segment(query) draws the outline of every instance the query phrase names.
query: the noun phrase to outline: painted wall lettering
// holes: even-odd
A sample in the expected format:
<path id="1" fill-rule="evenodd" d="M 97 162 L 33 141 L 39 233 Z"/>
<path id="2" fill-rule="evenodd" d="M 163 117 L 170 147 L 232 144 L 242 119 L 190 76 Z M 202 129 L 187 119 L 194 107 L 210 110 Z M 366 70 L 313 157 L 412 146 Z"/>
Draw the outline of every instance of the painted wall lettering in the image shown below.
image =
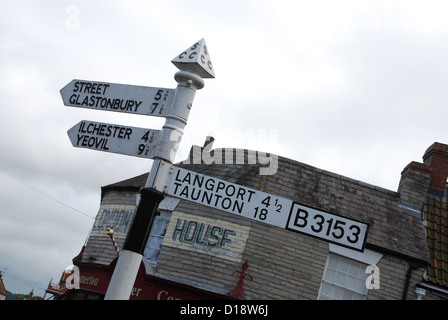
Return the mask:
<path id="1" fill-rule="evenodd" d="M 129 224 L 131 220 L 135 210 L 135 206 L 129 205 L 101 205 L 93 227 L 91 231 L 99 231 L 104 234 L 104 230 L 108 227 L 114 230 L 115 233 L 120 233 L 124 234 L 127 232 Z"/>
<path id="2" fill-rule="evenodd" d="M 180 298 L 176 298 L 171 295 L 170 294 L 168 291 L 162 290 L 158 292 L 157 296 L 157 300 L 181 300 Z"/>
<path id="3" fill-rule="evenodd" d="M 80 284 L 84 284 L 85 285 L 97 287 L 99 282 L 99 278 L 91 276 L 82 276 L 81 274 L 80 279 Z"/>
<path id="4" fill-rule="evenodd" d="M 231 243 L 232 237 L 237 235 L 233 230 L 226 229 L 219 226 L 216 226 L 195 221 L 177 219 L 176 225 L 172 237 L 173 241 L 177 241 L 185 243 L 218 248 L 224 247 L 227 243 Z"/>
<path id="5" fill-rule="evenodd" d="M 182 212 L 174 211 L 167 229 L 163 245 L 174 247 L 185 250 L 193 251 L 215 256 L 234 261 L 240 262 L 250 228 L 225 221 L 187 214 Z"/>

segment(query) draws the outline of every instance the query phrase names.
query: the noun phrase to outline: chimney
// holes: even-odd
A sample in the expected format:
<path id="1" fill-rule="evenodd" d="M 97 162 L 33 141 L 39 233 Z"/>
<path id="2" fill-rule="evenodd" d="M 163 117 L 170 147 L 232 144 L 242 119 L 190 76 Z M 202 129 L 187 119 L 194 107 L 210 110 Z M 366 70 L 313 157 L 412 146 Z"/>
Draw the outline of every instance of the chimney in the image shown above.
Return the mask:
<path id="1" fill-rule="evenodd" d="M 206 139 L 203 147 L 206 151 L 210 151 L 212 149 L 214 141 L 215 141 L 215 138 L 212 136 L 206 136 Z"/>
<path id="2" fill-rule="evenodd" d="M 412 162 L 402 171 L 398 191 L 400 195 L 400 204 L 417 210 L 421 210 L 423 204 L 429 194 L 437 197 L 443 199 L 447 185 L 448 169 L 448 145 L 435 142 L 426 151 L 423 157 L 424 163 Z"/>
<path id="3" fill-rule="evenodd" d="M 448 175 L 448 145 L 436 142 L 428 148 L 423 156 L 424 164 L 431 168 L 431 179 L 428 187 L 434 189 L 429 191 L 437 191 L 434 193 L 440 193 L 440 190 L 442 195 L 446 188 L 447 179 Z"/>
<path id="4" fill-rule="evenodd" d="M 422 209 L 423 204 L 426 200 L 429 182 L 431 178 L 431 169 L 424 164 L 416 162 L 412 162 L 404 168 L 401 174 L 401 178 L 398 189 L 398 193 L 400 194 L 400 204 L 418 211 Z"/>

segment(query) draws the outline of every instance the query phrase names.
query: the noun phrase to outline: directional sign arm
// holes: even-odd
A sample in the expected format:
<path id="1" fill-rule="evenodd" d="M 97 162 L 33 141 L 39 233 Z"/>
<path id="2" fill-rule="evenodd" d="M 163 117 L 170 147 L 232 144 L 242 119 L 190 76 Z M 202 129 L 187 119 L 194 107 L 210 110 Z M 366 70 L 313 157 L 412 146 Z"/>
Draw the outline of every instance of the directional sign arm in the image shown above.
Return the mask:
<path id="1" fill-rule="evenodd" d="M 173 100 L 175 89 L 171 89 L 119 84 L 74 79 L 60 90 L 64 105 L 68 106 L 98 110 L 119 112 L 160 117 L 166 117 L 169 113 Z"/>
<path id="2" fill-rule="evenodd" d="M 213 177 L 207 176 L 177 167 L 174 168 L 168 190 L 169 195 L 244 217 L 253 220 L 307 235 L 356 250 L 362 251 L 364 247 L 369 225 L 365 223 L 303 205 L 281 197 L 233 183 Z"/>
<path id="3" fill-rule="evenodd" d="M 83 120 L 67 131 L 68 135 L 73 146 L 75 147 L 121 154 L 145 158 L 153 158 L 155 151 L 160 139 L 161 131 L 149 129 L 97 122 L 87 121 Z"/>

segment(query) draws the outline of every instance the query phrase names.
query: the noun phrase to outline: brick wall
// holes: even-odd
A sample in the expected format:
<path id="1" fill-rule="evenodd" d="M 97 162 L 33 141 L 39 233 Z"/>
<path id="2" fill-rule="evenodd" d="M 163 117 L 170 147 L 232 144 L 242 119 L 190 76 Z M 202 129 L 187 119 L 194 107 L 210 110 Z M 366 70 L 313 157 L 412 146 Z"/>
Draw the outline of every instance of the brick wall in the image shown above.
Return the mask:
<path id="1" fill-rule="evenodd" d="M 380 288 L 375 290 L 370 290 L 368 298 L 370 300 L 401 300 L 404 292 L 407 275 L 409 268 L 410 262 L 390 255 L 384 255 L 377 265 L 380 272 Z M 417 283 L 421 282 L 424 271 L 424 267 L 420 267 L 412 271 L 407 293 L 407 300 L 416 300 L 415 288 Z"/>

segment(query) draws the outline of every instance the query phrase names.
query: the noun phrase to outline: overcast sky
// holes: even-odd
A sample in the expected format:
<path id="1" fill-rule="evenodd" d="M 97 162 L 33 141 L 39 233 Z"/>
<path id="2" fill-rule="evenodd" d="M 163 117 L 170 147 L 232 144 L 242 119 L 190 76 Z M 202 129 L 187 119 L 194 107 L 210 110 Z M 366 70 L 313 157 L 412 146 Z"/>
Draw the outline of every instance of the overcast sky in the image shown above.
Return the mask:
<path id="1" fill-rule="evenodd" d="M 435 141 L 448 143 L 448 134 L 446 126 L 448 99 L 448 1 L 338 1 L 228 0 L 98 1 L 0 0 L 0 267 L 7 290 L 23 293 L 33 290 L 42 296 L 51 277 L 55 282 L 84 244 L 100 204 L 100 187 L 147 172 L 151 165 L 151 160 L 73 148 L 66 131 L 82 120 L 88 120 L 160 129 L 164 119 L 67 107 L 63 105 L 59 90 L 73 79 L 80 79 L 169 88 L 176 88 L 174 73 L 178 71 L 170 61 L 201 38 L 205 38 L 217 79 L 207 79 L 204 88 L 198 91 L 177 159 L 184 160 L 192 144 L 202 145 L 206 135 L 215 135 L 215 147 L 235 147 L 270 152 L 375 185 L 396 191 L 402 170 L 410 161 L 420 161 L 425 150 Z"/>

